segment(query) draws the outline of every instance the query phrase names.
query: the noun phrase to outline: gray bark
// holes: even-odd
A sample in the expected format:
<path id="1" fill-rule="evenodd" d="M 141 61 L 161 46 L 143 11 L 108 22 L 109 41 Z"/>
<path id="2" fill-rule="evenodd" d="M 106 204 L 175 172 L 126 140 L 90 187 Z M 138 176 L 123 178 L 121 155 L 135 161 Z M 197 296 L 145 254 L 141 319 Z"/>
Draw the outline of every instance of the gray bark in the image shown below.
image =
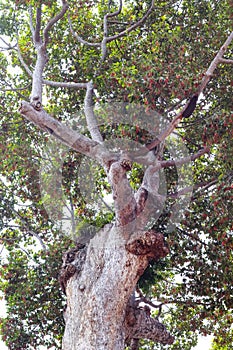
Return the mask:
<path id="1" fill-rule="evenodd" d="M 107 225 L 89 242 L 85 255 L 85 262 L 83 259 L 83 253 L 76 252 L 74 259 L 69 265 L 75 266 L 73 274 L 66 282 L 67 307 L 64 315 L 66 324 L 65 333 L 63 339 L 63 350 L 119 350 L 124 349 L 126 342 L 134 338 L 141 338 L 141 336 L 168 344 L 173 343 L 173 338 L 161 324 L 137 306 L 134 307 L 130 301 L 130 297 L 139 278 L 147 266 L 153 250 L 157 249 L 157 258 L 166 255 L 167 251 L 163 243 L 162 235 L 156 234 L 158 240 L 155 245 L 145 246 L 146 238 L 141 245 L 141 250 L 138 254 L 134 251 L 128 249 L 127 241 L 124 233 L 119 227 Z M 80 269 L 80 258 L 84 263 Z M 131 238 L 130 248 L 133 244 L 133 237 Z"/>

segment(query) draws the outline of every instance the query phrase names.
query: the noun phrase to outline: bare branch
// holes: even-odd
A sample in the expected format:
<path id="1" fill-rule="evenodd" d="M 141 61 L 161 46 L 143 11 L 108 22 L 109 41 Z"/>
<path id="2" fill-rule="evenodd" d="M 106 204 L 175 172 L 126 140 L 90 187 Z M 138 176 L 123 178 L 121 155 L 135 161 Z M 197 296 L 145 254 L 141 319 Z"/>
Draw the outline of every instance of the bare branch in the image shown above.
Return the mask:
<path id="1" fill-rule="evenodd" d="M 75 89 L 86 89 L 87 87 L 87 83 L 82 83 L 66 82 L 58 82 L 46 80 L 42 79 L 43 84 L 45 84 L 49 86 L 56 87 L 66 88 Z"/>
<path id="2" fill-rule="evenodd" d="M 223 58 L 223 56 L 227 49 L 233 39 L 233 32 L 231 32 L 227 39 L 218 52 L 208 68 L 203 78 L 200 86 L 198 90 L 198 94 L 199 96 L 201 92 L 202 93 L 212 76 L 219 63 L 221 63 L 221 61 Z M 225 59 L 223 60 L 225 61 Z M 227 62 L 223 62 L 225 63 Z"/>
<path id="3" fill-rule="evenodd" d="M 8 89 L 0 89 L 0 91 L 6 92 L 7 91 L 15 91 L 13 92 L 21 91 L 25 90 L 29 88 L 30 84 L 26 85 L 25 87 L 19 88 L 15 88 L 11 87 Z M 10 86 L 9 83 L 8 85 Z"/>
<path id="4" fill-rule="evenodd" d="M 71 15 L 68 15 L 68 19 L 70 28 L 72 34 L 78 41 L 84 45 L 95 47 L 100 47 L 101 45 L 101 43 L 92 43 L 85 40 L 76 33 L 73 28 L 72 23 L 70 16 Z"/>
<path id="5" fill-rule="evenodd" d="M 169 167 L 174 166 L 179 166 L 188 163 L 197 159 L 203 155 L 207 153 L 209 153 L 210 149 L 207 147 L 203 147 L 205 148 L 201 148 L 197 153 L 187 157 L 175 160 L 171 160 L 163 161 L 160 162 L 161 168 Z"/>
<path id="6" fill-rule="evenodd" d="M 121 13 L 122 9 L 122 0 L 119 1 L 119 6 L 118 10 L 112 13 L 107 13 L 104 17 L 103 25 L 104 29 L 104 37 L 107 37 L 108 35 L 108 18 L 111 18 L 117 16 Z"/>
<path id="7" fill-rule="evenodd" d="M 142 183 L 135 195 L 137 206 L 137 215 L 138 213 L 137 222 L 137 227 L 143 231 L 148 223 L 148 220 L 154 219 L 160 216 L 165 202 L 165 196 L 160 194 L 159 191 L 160 179 L 159 170 L 161 167 L 160 163 L 155 159 L 153 165 L 149 165 L 145 171 Z M 143 215 L 139 214 L 143 211 Z"/>
<path id="8" fill-rule="evenodd" d="M 41 23 L 41 5 L 38 9 L 37 7 L 36 14 L 36 25 L 35 29 L 34 38 L 35 43 L 37 42 L 39 43 L 41 39 L 40 37 Z"/>
<path id="9" fill-rule="evenodd" d="M 152 11 L 154 7 L 154 0 L 152 0 L 150 8 L 148 10 L 144 16 L 138 21 L 132 25 L 121 32 L 112 36 L 108 36 L 108 18 L 110 18 L 115 17 L 121 13 L 122 9 L 122 0 L 120 0 L 119 6 L 118 10 L 112 13 L 107 13 L 104 17 L 103 23 L 104 31 L 103 39 L 101 43 L 92 43 L 85 40 L 81 37 L 73 30 L 72 23 L 70 17 L 68 17 L 69 19 L 70 28 L 73 35 L 79 42 L 85 45 L 96 47 L 101 47 L 101 61 L 103 62 L 106 57 L 107 51 L 107 43 L 108 43 L 115 40 L 120 38 L 126 35 L 140 26 L 144 23 Z"/>
<path id="10" fill-rule="evenodd" d="M 118 10 L 112 13 L 109 13 L 105 15 L 106 18 L 110 18 L 118 16 L 121 12 L 122 10 L 122 0 L 119 0 L 119 5 Z"/>
<path id="11" fill-rule="evenodd" d="M 207 183 L 206 182 L 187 187 L 177 192 L 173 193 L 167 196 L 175 199 L 187 194 L 188 193 L 193 192 L 195 190 L 200 189 L 198 190 L 203 191 L 210 187 L 214 185 L 218 182 L 218 179 L 216 179 L 212 181 Z"/>
<path id="12" fill-rule="evenodd" d="M 161 303 L 157 305 L 155 304 L 150 300 L 145 297 L 139 287 L 137 285 L 136 290 L 139 295 L 140 299 L 138 302 L 140 302 L 138 303 L 142 302 L 149 305 L 153 308 L 158 308 L 160 309 L 163 304 L 164 303 Z"/>
<path id="13" fill-rule="evenodd" d="M 34 43 L 35 32 L 35 29 L 33 25 L 33 16 L 32 5 L 30 5 L 29 8 L 29 23 L 32 36 L 33 40 Z"/>
<path id="14" fill-rule="evenodd" d="M 94 104 L 93 99 L 93 84 L 91 80 L 87 85 L 86 95 L 84 101 L 84 108 L 87 124 L 87 126 L 93 140 L 99 142 L 99 143 L 103 143 L 103 139 L 101 134 L 100 133 L 94 112 L 93 108 Z"/>
<path id="15" fill-rule="evenodd" d="M 0 48 L 2 50 L 11 50 L 16 49 L 14 48 L 18 45 L 17 44 L 13 45 L 13 46 L 7 42 L 0 36 L 0 40 L 2 41 L 5 46 L 3 47 L 2 45 Z"/>
<path id="16" fill-rule="evenodd" d="M 68 5 L 66 1 L 64 0 L 62 0 L 62 8 L 60 12 L 50 20 L 44 30 L 44 44 L 47 45 L 49 38 L 49 32 L 54 25 L 63 17 L 68 9 Z"/>
<path id="17" fill-rule="evenodd" d="M 218 61 L 221 63 L 226 64 L 233 64 L 233 59 L 227 59 L 222 58 Z"/>
<path id="18" fill-rule="evenodd" d="M 20 48 L 17 40 L 17 45 L 18 57 L 20 61 L 20 62 L 29 76 L 32 77 L 33 75 L 32 71 L 30 69 L 26 63 L 25 62 L 21 53 Z"/>
<path id="19" fill-rule="evenodd" d="M 94 159 L 106 168 L 110 162 L 115 160 L 114 156 L 102 145 L 80 134 L 52 117 L 44 110 L 39 105 L 37 111 L 31 103 L 24 101 L 23 100 L 21 106 L 19 109 L 20 113 L 28 120 L 32 122 L 36 125 L 42 130 L 47 132 L 54 137 L 78 152 L 86 155 Z"/>

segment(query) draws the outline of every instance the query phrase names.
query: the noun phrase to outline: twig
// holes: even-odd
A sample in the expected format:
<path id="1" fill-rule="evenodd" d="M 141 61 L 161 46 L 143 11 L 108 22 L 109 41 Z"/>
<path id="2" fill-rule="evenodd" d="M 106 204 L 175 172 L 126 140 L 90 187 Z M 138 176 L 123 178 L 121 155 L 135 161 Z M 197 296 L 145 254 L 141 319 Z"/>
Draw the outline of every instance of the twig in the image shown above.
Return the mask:
<path id="1" fill-rule="evenodd" d="M 143 24 L 151 13 L 154 7 L 154 0 L 152 0 L 150 7 L 144 16 L 139 20 L 128 28 L 127 28 L 123 31 L 115 35 L 111 36 L 107 38 L 107 42 L 110 42 L 114 40 L 118 39 L 129 33 Z"/>
<path id="2" fill-rule="evenodd" d="M 140 300 L 137 300 L 138 303 L 142 302 L 149 305 L 154 308 L 161 308 L 164 303 L 160 303 L 159 305 L 154 304 L 153 302 L 145 297 L 139 287 L 137 285 L 136 290 L 136 292 L 139 294 Z"/>

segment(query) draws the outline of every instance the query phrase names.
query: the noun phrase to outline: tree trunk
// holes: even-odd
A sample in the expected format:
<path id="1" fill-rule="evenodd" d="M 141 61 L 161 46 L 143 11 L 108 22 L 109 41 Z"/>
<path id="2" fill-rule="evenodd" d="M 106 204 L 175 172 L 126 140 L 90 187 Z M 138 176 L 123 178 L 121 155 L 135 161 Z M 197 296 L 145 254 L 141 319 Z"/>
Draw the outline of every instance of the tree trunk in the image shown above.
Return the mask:
<path id="1" fill-rule="evenodd" d="M 143 238 L 131 237 L 128 241 L 121 229 L 107 224 L 102 230 L 97 233 L 87 246 L 80 245 L 66 254 L 61 273 L 60 281 L 67 295 L 67 306 L 64 316 L 66 324 L 62 350 L 123 350 L 128 342 L 135 338 L 146 337 L 167 344 L 172 342 L 173 338 L 157 320 L 151 318 L 146 311 L 140 308 L 133 302 L 131 297 L 137 282 L 147 266 L 149 259 L 165 256 L 167 252 L 162 235 L 151 232 L 144 233 Z"/>

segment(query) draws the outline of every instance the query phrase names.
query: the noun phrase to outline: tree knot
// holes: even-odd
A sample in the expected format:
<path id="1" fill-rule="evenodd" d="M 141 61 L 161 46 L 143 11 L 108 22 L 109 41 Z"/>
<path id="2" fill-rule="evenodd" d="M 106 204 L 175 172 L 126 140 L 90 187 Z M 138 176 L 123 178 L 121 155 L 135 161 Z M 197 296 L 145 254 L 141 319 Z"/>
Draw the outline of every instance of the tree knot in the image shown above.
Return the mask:
<path id="1" fill-rule="evenodd" d="M 166 256 L 169 252 L 169 250 L 164 239 L 164 238 L 163 234 L 155 232 L 154 230 L 148 230 L 148 231 L 134 235 L 133 234 L 133 238 L 130 239 L 126 245 L 126 250 L 135 255 L 147 255 L 148 259 L 155 260 L 157 260 Z"/>
<path id="2" fill-rule="evenodd" d="M 42 104 L 40 100 L 39 96 L 36 96 L 32 98 L 31 103 L 30 103 L 33 108 L 38 111 L 40 111 L 42 108 Z"/>

